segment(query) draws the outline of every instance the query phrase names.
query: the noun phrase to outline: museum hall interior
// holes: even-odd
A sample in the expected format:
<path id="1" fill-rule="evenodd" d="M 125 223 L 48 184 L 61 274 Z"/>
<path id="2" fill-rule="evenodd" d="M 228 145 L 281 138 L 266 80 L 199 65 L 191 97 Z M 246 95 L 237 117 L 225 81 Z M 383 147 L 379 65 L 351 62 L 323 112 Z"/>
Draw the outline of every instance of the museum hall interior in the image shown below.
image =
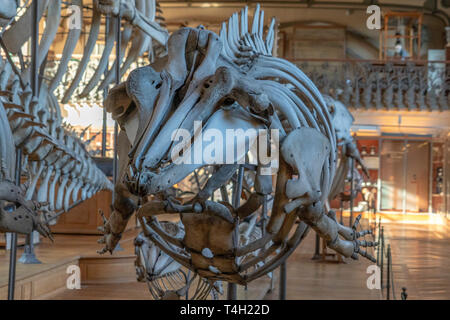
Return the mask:
<path id="1" fill-rule="evenodd" d="M 250 300 L 261 316 L 269 314 L 270 300 L 399 300 L 450 300 L 450 187 L 450 0 L 273 0 L 245 1 L 219 0 L 0 0 L 0 300 L 154 300 L 190 300 Z M 194 316 L 204 311 L 186 303 L 179 313 Z"/>

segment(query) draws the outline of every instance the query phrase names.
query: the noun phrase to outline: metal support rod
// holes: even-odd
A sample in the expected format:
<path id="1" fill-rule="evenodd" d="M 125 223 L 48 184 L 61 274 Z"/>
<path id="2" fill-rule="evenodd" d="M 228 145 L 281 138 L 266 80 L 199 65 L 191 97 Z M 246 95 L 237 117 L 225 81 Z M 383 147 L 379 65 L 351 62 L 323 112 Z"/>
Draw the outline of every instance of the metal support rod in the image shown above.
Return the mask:
<path id="1" fill-rule="evenodd" d="M 350 212 L 349 223 L 349 227 L 352 227 L 353 221 L 353 208 L 354 204 L 353 200 L 354 196 L 353 191 L 354 193 L 354 159 L 352 158 L 350 158 L 351 164 L 350 166 L 351 174 L 350 180 L 351 178 L 350 185 Z"/>
<path id="2" fill-rule="evenodd" d="M 377 170 L 377 178 L 376 197 L 376 211 L 380 212 L 381 210 L 381 170 Z M 381 167 L 381 152 L 383 144 L 383 140 L 384 139 L 380 138 L 378 140 L 378 159 L 377 164 L 380 169 Z"/>
<path id="3" fill-rule="evenodd" d="M 244 166 L 240 165 L 239 168 L 236 182 L 234 187 L 233 198 L 233 206 L 234 208 L 238 208 L 240 204 L 240 200 L 242 191 L 243 180 L 244 174 Z M 234 283 L 228 283 L 227 295 L 227 299 L 230 300 L 236 300 L 237 298 L 237 285 Z"/>
<path id="4" fill-rule="evenodd" d="M 121 16 L 120 11 L 117 17 L 116 30 L 116 64 L 115 68 L 116 78 L 116 84 L 120 84 L 120 73 L 121 57 L 120 53 L 121 49 Z M 117 180 L 118 158 L 117 159 L 118 153 L 117 147 L 118 137 L 118 125 L 116 120 L 114 126 L 114 139 L 113 172 L 113 183 L 115 184 Z"/>
<path id="5" fill-rule="evenodd" d="M 433 146 L 433 142 L 430 142 L 429 145 L 429 166 L 428 164 L 429 170 L 428 171 L 429 176 L 429 180 L 428 182 L 430 187 L 428 189 L 428 213 L 433 213 L 433 202 L 432 198 L 433 190 L 432 188 L 433 184 L 433 150 L 434 150 Z"/>
<path id="6" fill-rule="evenodd" d="M 344 225 L 343 220 L 343 201 L 341 197 L 340 200 L 340 224 L 343 225 Z"/>
<path id="7" fill-rule="evenodd" d="M 121 18 L 120 7 L 118 16 L 117 14 L 116 33 L 116 67 L 115 71 L 116 75 L 116 84 L 120 84 L 120 75 L 121 57 L 120 53 L 121 49 Z M 113 161 L 113 180 L 114 186 L 117 182 L 118 170 L 118 124 L 116 120 L 114 123 L 114 138 Z M 122 251 L 125 250 L 121 247 L 119 241 L 114 251 Z M 115 192 L 113 192 L 112 200 L 114 205 L 115 197 Z"/>
<path id="8" fill-rule="evenodd" d="M 221 186 L 220 189 L 222 201 L 227 202 L 229 203 L 229 199 L 227 191 L 226 186 Z"/>
<path id="9" fill-rule="evenodd" d="M 19 58 L 19 62 L 21 70 L 21 72 L 24 72 L 25 68 L 26 68 L 24 59 L 22 51 L 22 49 L 20 49 L 17 54 L 18 58 Z"/>
<path id="10" fill-rule="evenodd" d="M 405 139 L 403 144 L 404 148 L 403 155 L 403 179 L 402 198 L 402 213 L 406 215 L 406 209 L 407 201 L 406 203 L 407 193 L 407 179 L 408 175 L 407 175 L 408 155 L 408 149 L 409 149 L 408 145 L 408 141 L 409 140 Z"/>
<path id="11" fill-rule="evenodd" d="M 320 258 L 320 237 L 316 232 L 315 245 L 315 250 L 314 254 L 312 258 L 312 260 L 319 260 Z"/>
<path id="12" fill-rule="evenodd" d="M 448 218 L 448 215 L 450 211 L 450 206 L 449 199 L 450 199 L 448 187 L 449 187 L 448 183 L 443 183 L 443 194 L 447 196 L 444 196 L 444 212 L 446 212 L 445 217 Z M 450 159 L 448 159 L 449 155 L 450 143 L 448 137 L 444 143 L 444 147 L 446 151 L 445 153 L 444 151 L 444 163 L 448 164 Z M 443 167 L 443 175 L 444 177 L 448 177 L 450 173 L 450 169 L 449 166 L 445 165 Z"/>
<path id="13" fill-rule="evenodd" d="M 32 2 L 33 7 L 32 24 L 31 49 L 31 88 L 34 96 L 39 98 L 39 83 L 40 85 L 39 77 L 40 71 L 38 67 L 39 55 L 38 57 L 39 37 L 39 32 L 38 9 L 38 0 Z M 25 249 L 22 255 L 19 259 L 19 262 L 26 264 L 37 264 L 41 263 L 36 257 L 34 251 L 34 241 L 33 236 L 34 230 L 32 230 L 30 234 L 26 238 L 26 242 Z M 43 64 L 44 66 L 46 62 L 44 60 Z"/>
<path id="14" fill-rule="evenodd" d="M 280 266 L 280 274 L 279 272 L 280 278 L 279 282 L 280 280 L 279 286 L 280 284 L 279 293 L 279 300 L 286 300 L 286 295 L 287 277 L 287 273 L 286 262 L 283 262 Z"/>
<path id="15" fill-rule="evenodd" d="M 38 77 L 38 56 L 39 36 L 39 32 L 38 9 L 38 0 L 34 0 L 32 4 L 33 8 L 32 23 L 31 49 L 31 88 L 34 96 L 38 97 L 38 86 L 39 82 Z"/>
<path id="16" fill-rule="evenodd" d="M 42 82 L 44 78 L 44 74 L 48 58 L 48 51 L 41 65 L 40 66 L 38 73 L 38 79 L 37 92 L 39 92 L 41 88 Z"/>
<path id="17" fill-rule="evenodd" d="M 107 128 L 107 112 L 105 106 L 103 106 L 103 112 L 102 133 L 102 144 L 101 155 L 104 159 L 106 156 L 106 148 Z M 105 40 L 109 31 L 109 16 L 105 16 Z M 108 93 L 108 89 L 106 85 L 103 91 L 103 99 L 105 102 Z M 108 69 L 108 66 L 107 64 L 105 71 L 105 77 Z"/>
<path id="18" fill-rule="evenodd" d="M 266 229 L 268 217 L 268 204 L 269 196 L 266 194 L 263 199 L 262 209 L 261 214 L 260 220 L 261 224 L 261 231 L 263 237 L 266 233 Z M 274 275 L 274 271 L 270 272 L 271 276 L 269 292 L 273 292 L 274 286 L 275 286 L 274 281 L 275 280 Z M 265 248 L 269 247 L 266 244 L 264 248 Z M 266 259 L 263 259 L 264 263 L 265 263 Z"/>
<path id="19" fill-rule="evenodd" d="M 8 300 L 14 300 L 15 283 L 16 269 L 17 245 L 17 233 L 11 233 L 11 237 L 10 242 L 11 240 L 10 255 L 9 270 L 8 287 Z M 20 186 L 21 173 L 22 153 L 21 149 L 16 149 L 15 177 L 15 181 L 16 185 Z"/>
<path id="20" fill-rule="evenodd" d="M 377 256 L 376 260 L 378 267 L 380 264 L 380 258 L 381 242 L 381 216 L 379 221 L 378 228 L 378 241 L 377 241 L 379 245 L 376 248 L 377 252 Z"/>
<path id="21" fill-rule="evenodd" d="M 117 181 L 118 162 L 117 155 L 117 149 L 118 125 L 116 121 L 114 124 L 114 142 L 113 146 L 114 150 L 113 155 L 113 184 L 115 185 Z M 113 202 L 114 204 L 115 197 L 113 192 Z"/>
<path id="22" fill-rule="evenodd" d="M 9 268 L 8 289 L 8 300 L 14 300 L 15 283 L 16 269 L 17 244 L 17 233 L 13 232 L 15 233 L 11 233 L 10 243 L 11 241 L 10 250 L 10 257 Z"/>
<path id="23" fill-rule="evenodd" d="M 227 292 L 227 300 L 236 300 L 237 298 L 237 285 L 234 283 L 228 283 Z"/>
<path id="24" fill-rule="evenodd" d="M 377 220 L 376 209 L 374 205 L 372 209 L 373 210 L 372 214 L 373 213 L 375 225 L 373 231 L 374 232 L 373 236 L 374 236 L 376 231 L 377 225 Z"/>
<path id="25" fill-rule="evenodd" d="M 383 288 L 384 287 L 383 282 L 383 277 L 384 265 L 383 267 L 384 261 L 384 227 L 382 227 L 381 232 L 381 244 L 380 261 L 380 278 L 381 288 Z"/>
<path id="26" fill-rule="evenodd" d="M 233 206 L 234 208 L 238 208 L 240 204 L 240 200 L 243 186 L 244 170 L 244 166 L 240 165 L 239 167 L 237 179 L 234 190 L 233 197 Z"/>
<path id="27" fill-rule="evenodd" d="M 101 153 L 101 157 L 104 158 L 106 157 L 106 146 L 107 128 L 107 114 L 106 109 L 107 108 L 103 107 L 103 111 L 102 128 L 102 140 Z M 106 94 L 103 96 L 106 97 Z M 106 89 L 105 90 L 106 92 Z"/>
<path id="28" fill-rule="evenodd" d="M 31 233 L 26 236 L 26 243 L 23 254 L 22 255 L 19 259 L 18 261 L 23 264 L 39 264 L 42 262 L 36 257 L 34 249 L 34 231 L 31 232 Z"/>
<path id="29" fill-rule="evenodd" d="M 267 217 L 268 211 L 268 195 L 264 195 L 262 208 L 261 217 L 261 227 L 262 235 L 265 235 L 266 231 L 266 227 L 268 216 Z"/>

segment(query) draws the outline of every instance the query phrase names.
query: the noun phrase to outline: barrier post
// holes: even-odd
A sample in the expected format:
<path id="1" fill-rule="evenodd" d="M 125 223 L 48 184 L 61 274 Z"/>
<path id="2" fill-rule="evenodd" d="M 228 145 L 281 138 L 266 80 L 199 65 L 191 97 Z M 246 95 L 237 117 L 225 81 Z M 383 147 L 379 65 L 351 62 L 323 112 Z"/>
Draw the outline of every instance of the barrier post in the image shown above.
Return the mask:
<path id="1" fill-rule="evenodd" d="M 387 296 L 387 300 L 390 300 L 390 291 L 391 287 L 390 283 L 391 279 L 391 251 L 390 244 L 388 244 L 387 253 L 387 283 L 386 287 L 387 293 L 386 298 Z"/>

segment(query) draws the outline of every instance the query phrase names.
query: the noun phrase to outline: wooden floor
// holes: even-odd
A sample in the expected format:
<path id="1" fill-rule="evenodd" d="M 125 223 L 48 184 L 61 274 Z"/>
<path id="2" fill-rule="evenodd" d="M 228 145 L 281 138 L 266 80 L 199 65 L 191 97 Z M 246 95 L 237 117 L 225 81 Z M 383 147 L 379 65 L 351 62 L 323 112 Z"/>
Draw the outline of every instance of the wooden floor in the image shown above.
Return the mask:
<path id="1" fill-rule="evenodd" d="M 147 284 L 141 282 L 134 281 L 130 282 L 117 284 L 113 283 L 107 284 L 96 284 L 82 285 L 80 290 L 64 290 L 56 294 L 51 297 L 52 300 L 151 300 L 152 298 L 148 290 Z M 262 277 L 252 282 L 248 287 L 246 291 L 244 287 L 239 286 L 238 291 L 238 300 L 262 300 L 267 295 L 265 294 L 270 286 L 270 279 L 267 277 Z M 226 298 L 226 285 L 223 287 L 224 291 L 220 298 L 222 299 Z"/>
<path id="2" fill-rule="evenodd" d="M 420 217 L 411 222 L 411 218 L 383 216 L 383 221 L 386 237 L 392 247 L 393 263 L 396 297 L 400 299 L 401 286 L 407 287 L 408 299 L 450 299 L 450 251 L 448 247 L 450 234 L 450 223 L 444 219 L 427 219 Z M 315 233 L 311 231 L 304 241 L 289 259 L 287 265 L 287 299 L 383 299 L 380 290 L 368 290 L 366 283 L 369 276 L 366 271 L 371 262 L 362 258 L 358 261 L 348 260 L 344 263 L 326 262 L 312 260 L 315 242 Z M 54 245 L 45 241 L 37 247 L 36 252 L 43 265 L 18 265 L 17 274 L 18 279 L 32 272 L 36 272 L 41 268 L 47 268 L 53 264 L 60 264 L 64 259 L 71 260 L 76 256 L 97 257 L 96 251 L 101 247 L 96 242 L 98 236 L 57 235 Z M 130 281 L 125 283 L 105 283 L 83 284 L 81 290 L 71 290 L 65 289 L 45 299 L 150 299 L 146 284 Z M 257 294 L 260 288 L 266 288 L 270 280 L 266 276 L 257 283 L 253 283 L 246 293 L 243 288 L 239 288 L 239 297 L 259 298 Z M 8 255 L 0 252 L 0 285 L 8 280 Z M 132 240 L 137 231 L 128 232 L 122 244 L 125 250 L 115 254 L 124 256 L 132 254 L 133 246 Z M 278 280 L 276 280 L 273 292 L 264 298 L 268 299 L 278 299 Z M 278 279 L 278 270 L 274 277 Z M 363 222 L 367 227 L 367 219 Z"/>
<path id="3" fill-rule="evenodd" d="M 450 299 L 450 221 L 439 216 L 423 216 L 419 217 L 398 215 L 399 216 L 384 216 L 382 223 L 384 226 L 386 236 L 392 248 L 394 279 L 397 298 L 399 298 L 402 287 L 407 287 L 408 299 Z"/>
<path id="4" fill-rule="evenodd" d="M 370 262 L 362 259 L 358 261 L 350 260 L 346 263 L 324 262 L 312 260 L 315 243 L 315 233 L 310 232 L 304 242 L 289 259 L 287 270 L 288 276 L 287 299 L 380 299 L 380 292 L 376 290 L 369 290 L 366 284 L 367 278 L 366 269 Z M 81 290 L 65 290 L 51 298 L 55 299 L 150 299 L 145 284 L 133 282 L 125 284 L 102 284 L 84 285 Z M 259 293 L 267 288 L 271 280 L 265 275 L 257 281 L 251 283 L 246 292 L 243 287 L 238 287 L 238 298 L 259 299 L 263 298 Z M 267 299 L 278 299 L 278 270 L 274 276 L 276 281 L 273 292 L 265 297 Z M 226 297 L 225 293 L 222 298 Z"/>
<path id="5" fill-rule="evenodd" d="M 367 278 L 370 276 L 366 272 L 368 266 L 374 263 L 364 259 L 356 260 L 346 259 L 344 263 L 328 262 L 324 262 L 320 260 L 312 260 L 315 246 L 315 234 L 312 230 L 303 242 L 288 260 L 287 265 L 287 285 L 286 296 L 288 300 L 328 300 L 332 299 L 345 300 L 377 300 L 381 298 L 380 290 L 369 290 L 367 287 Z M 279 295 L 278 284 L 272 294 L 266 298 L 270 299 L 278 299 Z M 367 220 L 363 220 L 362 224 L 367 226 Z M 371 240 L 369 235 L 367 240 Z"/>
<path id="6" fill-rule="evenodd" d="M 47 239 L 43 239 L 42 243 L 38 244 L 35 248 L 37 258 L 43 263 L 37 264 L 25 265 L 17 262 L 16 275 L 16 279 L 20 280 L 28 276 L 68 262 L 72 261 L 81 257 L 95 257 L 99 255 L 95 252 L 101 249 L 102 245 L 98 244 L 97 241 L 101 237 L 94 235 L 68 235 L 56 234 L 54 243 Z M 0 252 L 0 287 L 8 282 L 9 258 L 9 253 L 2 249 Z M 127 233 L 120 245 L 126 250 L 116 252 L 115 255 L 127 255 L 134 251 L 133 240 L 138 233 L 137 229 Z M 17 259 L 23 254 L 23 247 L 19 247 L 17 253 Z"/>

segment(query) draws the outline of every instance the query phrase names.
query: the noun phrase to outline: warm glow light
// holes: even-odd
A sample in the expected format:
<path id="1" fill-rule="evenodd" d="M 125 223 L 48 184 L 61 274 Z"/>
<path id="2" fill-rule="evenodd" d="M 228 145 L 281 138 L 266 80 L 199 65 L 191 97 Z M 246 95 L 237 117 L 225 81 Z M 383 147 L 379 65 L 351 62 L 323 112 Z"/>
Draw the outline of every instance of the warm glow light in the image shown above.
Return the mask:
<path id="1" fill-rule="evenodd" d="M 368 125 L 354 125 L 353 127 L 352 125 L 351 132 L 353 133 L 357 133 L 358 136 L 376 136 L 380 135 L 380 130 L 378 126 Z"/>
<path id="2" fill-rule="evenodd" d="M 414 224 L 436 226 L 446 226 L 448 223 L 447 217 L 446 219 L 444 215 L 437 214 L 423 213 L 408 213 L 404 214 L 400 212 L 388 211 L 384 211 L 381 213 L 376 213 L 376 222 L 381 218 L 381 223 L 384 224 L 394 223 L 407 224 Z M 374 219 L 373 213 L 365 212 L 361 214 L 363 219 Z M 350 213 L 348 209 L 343 211 L 343 217 L 349 217 Z M 360 214 L 360 212 L 353 212 L 353 218 Z"/>
<path id="3" fill-rule="evenodd" d="M 97 104 L 89 105 L 83 102 L 81 106 L 75 102 L 74 107 L 67 104 L 63 105 L 63 112 L 64 120 L 73 126 L 86 127 L 90 125 L 92 129 L 98 130 L 102 128 L 103 124 L 103 109 Z M 107 114 L 107 126 L 112 127 L 114 126 L 114 122 L 111 118 L 111 114 Z"/>
<path id="4" fill-rule="evenodd" d="M 219 4 L 217 3 L 202 3 L 200 6 L 200 7 L 205 8 L 215 7 L 219 7 Z"/>

